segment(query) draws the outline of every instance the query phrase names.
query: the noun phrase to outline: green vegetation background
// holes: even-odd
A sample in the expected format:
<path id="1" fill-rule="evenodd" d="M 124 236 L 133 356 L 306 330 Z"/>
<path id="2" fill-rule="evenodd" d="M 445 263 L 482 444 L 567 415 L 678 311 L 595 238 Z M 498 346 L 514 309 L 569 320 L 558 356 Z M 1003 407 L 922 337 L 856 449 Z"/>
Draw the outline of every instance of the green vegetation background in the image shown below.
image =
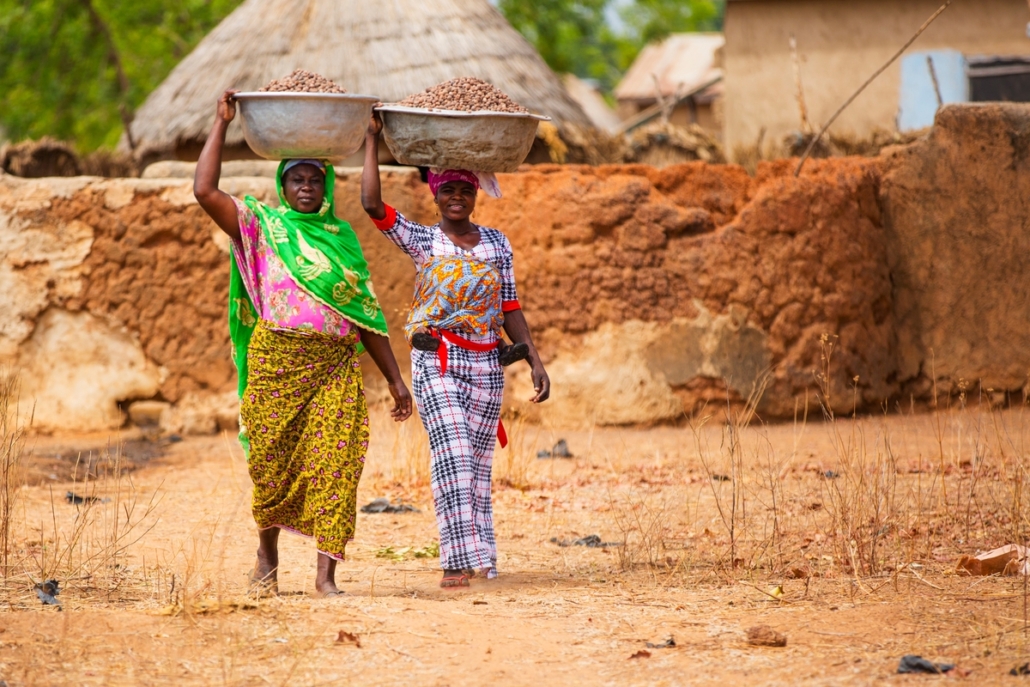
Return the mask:
<path id="1" fill-rule="evenodd" d="M 243 0 L 0 0 L 0 141 L 50 136 L 73 142 L 81 152 L 116 146 L 125 121 L 184 56 Z M 644 44 L 675 32 L 720 29 L 725 0 L 498 0 L 497 5 L 514 27 L 531 41 L 554 70 L 597 80 L 605 92 L 612 89 Z M 613 11 L 620 17 L 620 22 L 607 21 Z"/>

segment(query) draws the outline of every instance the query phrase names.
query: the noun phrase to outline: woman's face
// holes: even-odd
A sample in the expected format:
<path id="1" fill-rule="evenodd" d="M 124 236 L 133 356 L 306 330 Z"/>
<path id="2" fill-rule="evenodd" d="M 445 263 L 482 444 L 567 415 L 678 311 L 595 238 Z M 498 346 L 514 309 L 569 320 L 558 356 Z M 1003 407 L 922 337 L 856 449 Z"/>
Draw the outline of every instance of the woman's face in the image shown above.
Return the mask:
<path id="1" fill-rule="evenodd" d="M 323 202 L 325 191 L 325 174 L 312 164 L 301 164 L 293 167 L 286 172 L 283 177 L 283 191 L 288 203 L 295 211 L 303 213 L 315 213 L 320 209 Z"/>
<path id="2" fill-rule="evenodd" d="M 475 208 L 477 193 L 476 189 L 471 183 L 463 181 L 449 181 L 440 186 L 435 197 L 435 202 L 439 209 L 441 216 L 453 221 L 464 221 L 471 215 Z"/>

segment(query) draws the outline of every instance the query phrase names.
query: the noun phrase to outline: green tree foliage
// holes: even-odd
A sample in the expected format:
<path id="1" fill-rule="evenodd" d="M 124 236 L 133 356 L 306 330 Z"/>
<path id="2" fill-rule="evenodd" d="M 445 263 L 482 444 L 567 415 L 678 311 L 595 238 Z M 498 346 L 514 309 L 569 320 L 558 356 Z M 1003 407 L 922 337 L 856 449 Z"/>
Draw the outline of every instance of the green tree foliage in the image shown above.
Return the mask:
<path id="1" fill-rule="evenodd" d="M 620 10 L 620 14 L 631 31 L 631 41 L 639 48 L 653 41 L 660 40 L 673 33 L 721 30 L 726 0 L 636 0 L 631 4 L 627 5 Z"/>
<path id="2" fill-rule="evenodd" d="M 498 7 L 508 20 L 538 51 L 549 66 L 559 73 L 572 73 L 606 83 L 617 77 L 618 71 L 612 56 L 621 49 L 618 38 L 606 22 L 605 12 L 610 0 L 500 0 Z"/>
<path id="3" fill-rule="evenodd" d="M 514 27 L 534 45 L 551 68 L 560 73 L 571 72 L 580 77 L 596 79 L 605 91 L 610 91 L 644 46 L 648 43 L 678 32 L 721 30 L 725 0 L 499 0 L 498 7 Z M 613 27 L 607 18 L 613 10 L 621 19 L 621 26 Z"/>
<path id="4" fill-rule="evenodd" d="M 74 142 L 82 152 L 115 145 L 123 129 L 123 118 L 131 113 L 205 34 L 234 9 L 242 0 L 0 0 L 0 125 L 12 141 L 49 135 Z"/>

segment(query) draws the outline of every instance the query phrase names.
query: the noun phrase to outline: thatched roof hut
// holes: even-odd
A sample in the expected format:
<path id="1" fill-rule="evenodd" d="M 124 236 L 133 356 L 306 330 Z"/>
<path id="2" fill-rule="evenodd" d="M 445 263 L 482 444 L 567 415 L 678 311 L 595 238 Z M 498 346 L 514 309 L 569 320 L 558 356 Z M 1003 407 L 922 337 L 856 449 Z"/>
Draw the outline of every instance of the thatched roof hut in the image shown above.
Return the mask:
<path id="1" fill-rule="evenodd" d="M 352 92 L 379 96 L 385 102 L 394 101 L 456 76 L 473 76 L 489 81 L 535 112 L 551 116 L 560 126 L 564 122 L 589 127 L 590 121 L 536 51 L 486 0 L 247 0 L 197 45 L 138 109 L 131 130 L 137 153 L 146 156 L 172 156 L 182 159 L 196 159 L 213 120 L 216 100 L 225 87 L 253 90 L 300 67 L 323 75 Z M 227 144 L 241 157 L 247 151 L 237 122 L 228 131 Z"/>

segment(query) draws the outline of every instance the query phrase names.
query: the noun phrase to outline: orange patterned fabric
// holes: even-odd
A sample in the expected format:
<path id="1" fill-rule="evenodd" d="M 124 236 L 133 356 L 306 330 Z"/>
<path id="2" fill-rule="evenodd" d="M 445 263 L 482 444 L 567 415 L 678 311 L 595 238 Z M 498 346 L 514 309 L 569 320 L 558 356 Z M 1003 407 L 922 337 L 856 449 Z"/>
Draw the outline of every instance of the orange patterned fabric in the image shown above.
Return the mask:
<path id="1" fill-rule="evenodd" d="M 404 330 L 409 342 L 413 333 L 422 328 L 430 328 L 450 331 L 461 335 L 482 338 L 499 333 L 504 320 L 501 299 L 502 278 L 498 269 L 489 262 L 465 255 L 461 256 L 433 256 L 420 266 L 416 282 L 414 301 Z"/>

